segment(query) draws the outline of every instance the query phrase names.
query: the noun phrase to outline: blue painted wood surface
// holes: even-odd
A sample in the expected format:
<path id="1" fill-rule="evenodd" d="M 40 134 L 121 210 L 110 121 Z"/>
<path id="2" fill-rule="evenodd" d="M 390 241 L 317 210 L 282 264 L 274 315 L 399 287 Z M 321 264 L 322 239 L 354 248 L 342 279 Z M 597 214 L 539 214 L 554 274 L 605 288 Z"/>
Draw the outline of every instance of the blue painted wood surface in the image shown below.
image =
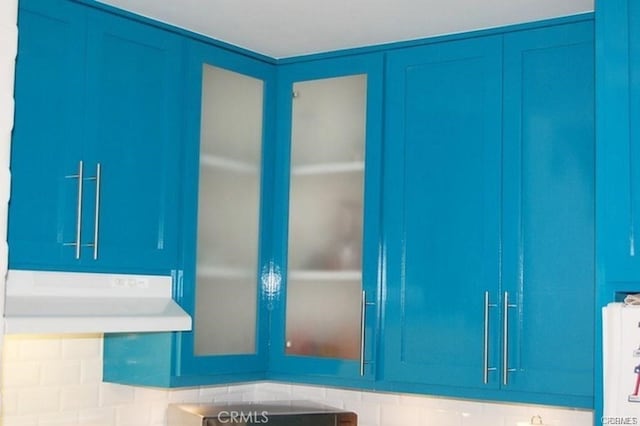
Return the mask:
<path id="1" fill-rule="evenodd" d="M 181 40 L 174 35 L 63 1 L 50 2 L 30 1 L 21 3 L 20 18 L 22 27 L 17 65 L 16 122 L 12 148 L 12 198 L 9 215 L 10 268 L 106 272 L 168 273 L 177 266 L 178 232 L 179 157 L 181 141 Z M 78 167 L 82 160 L 84 169 L 79 260 L 72 242 L 77 242 L 78 204 Z M 96 223 L 97 195 L 96 169 L 99 163 L 101 167 L 99 215 Z M 96 225 L 98 240 L 97 260 L 93 258 Z"/>
<path id="2" fill-rule="evenodd" d="M 502 83 L 502 37 L 488 37 L 433 45 L 394 52 L 388 55 L 386 101 L 384 216 L 384 242 L 386 255 L 383 376 L 385 380 L 474 387 L 496 387 L 496 380 L 487 385 L 483 383 L 483 342 L 484 292 L 489 292 L 491 303 L 497 303 L 499 296 L 501 119 Z M 498 344 L 498 309 L 491 309 L 489 336 L 493 348 Z M 488 352 L 490 366 L 495 367 L 499 360 L 497 350 Z"/>

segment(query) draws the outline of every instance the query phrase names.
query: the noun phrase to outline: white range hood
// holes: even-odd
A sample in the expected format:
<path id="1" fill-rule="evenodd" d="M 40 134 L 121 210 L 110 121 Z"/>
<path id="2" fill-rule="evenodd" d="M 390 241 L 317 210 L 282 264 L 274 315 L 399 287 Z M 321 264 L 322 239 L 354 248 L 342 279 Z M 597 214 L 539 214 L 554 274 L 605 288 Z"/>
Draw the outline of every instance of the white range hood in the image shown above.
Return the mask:
<path id="1" fill-rule="evenodd" d="M 126 275 L 37 271 L 9 270 L 6 285 L 5 312 L 5 333 L 75 333 L 146 332 L 190 330 L 192 325 L 191 317 L 172 299 L 172 278 L 168 276 Z"/>

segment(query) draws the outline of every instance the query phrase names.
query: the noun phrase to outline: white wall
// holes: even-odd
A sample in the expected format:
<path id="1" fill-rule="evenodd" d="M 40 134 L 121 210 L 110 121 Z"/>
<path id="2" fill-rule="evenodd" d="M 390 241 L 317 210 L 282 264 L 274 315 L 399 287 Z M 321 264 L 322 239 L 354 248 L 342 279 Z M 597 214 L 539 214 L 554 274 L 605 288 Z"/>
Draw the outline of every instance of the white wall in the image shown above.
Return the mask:
<path id="1" fill-rule="evenodd" d="M 0 0 L 0 283 L 3 283 L 6 274 L 8 261 L 8 246 L 6 242 L 7 230 L 7 213 L 10 182 L 9 164 L 11 136 L 11 132 L 13 127 L 14 103 L 13 91 L 15 70 L 15 61 L 17 49 L 17 12 L 18 0 Z M 0 284 L 0 319 L 4 313 L 4 285 Z M 3 330 L 0 326 L 0 349 L 2 348 L 3 336 Z"/>
<path id="2" fill-rule="evenodd" d="M 15 61 L 17 49 L 17 10 L 18 0 L 0 0 L 0 7 L 0 277 L 4 277 L 7 269 L 8 251 L 6 240 L 7 208 L 10 182 L 9 167 L 9 154 L 13 124 L 14 107 L 13 94 L 15 67 Z M 3 306 L 4 291 L 0 291 L 0 314 L 2 314 Z"/>
<path id="3" fill-rule="evenodd" d="M 591 426 L 592 412 L 544 407 L 485 403 L 404 395 L 354 391 L 330 388 L 274 383 L 254 383 L 231 386 L 209 387 L 170 391 L 102 383 L 102 335 L 54 336 L 18 336 L 8 335 L 5 340 L 2 369 L 2 388 L 4 411 L 2 418 L 2 426 L 165 426 L 165 412 L 168 403 L 202 401 L 213 402 L 295 399 L 307 399 L 355 411 L 359 414 L 360 426 L 527 426 L 533 416 L 540 415 L 547 426 Z"/>

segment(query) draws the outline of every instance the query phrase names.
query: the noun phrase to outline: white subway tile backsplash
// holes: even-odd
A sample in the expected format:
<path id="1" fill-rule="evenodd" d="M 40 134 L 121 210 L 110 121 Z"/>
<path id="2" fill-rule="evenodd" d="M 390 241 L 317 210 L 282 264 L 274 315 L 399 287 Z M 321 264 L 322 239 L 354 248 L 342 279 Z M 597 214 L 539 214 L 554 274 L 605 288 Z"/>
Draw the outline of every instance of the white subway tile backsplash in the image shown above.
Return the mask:
<path id="1" fill-rule="evenodd" d="M 81 382 L 81 362 L 78 360 L 72 360 L 70 361 L 62 360 L 60 361 L 45 361 L 40 364 L 40 383 L 44 385 L 52 385 L 67 386 L 76 385 Z M 31 364 L 37 364 L 35 362 L 31 362 Z"/>
<path id="2" fill-rule="evenodd" d="M 98 359 L 102 357 L 102 335 L 98 334 L 78 334 L 76 335 L 68 335 L 61 341 L 62 353 L 62 357 L 65 359 L 73 359 L 84 360 L 93 358 Z"/>
<path id="3" fill-rule="evenodd" d="M 99 384 L 94 384 L 92 385 L 84 385 L 66 386 L 62 388 L 60 396 L 61 401 L 60 406 L 60 410 L 73 410 L 86 409 L 99 406 Z"/>
<path id="4" fill-rule="evenodd" d="M 38 426 L 38 421 L 39 417 L 36 415 L 27 415 L 25 416 L 21 415 L 19 416 L 10 416 L 12 417 L 3 416 L 3 421 L 2 426 Z"/>
<path id="5" fill-rule="evenodd" d="M 112 426 L 116 425 L 115 412 L 115 407 L 106 407 L 102 408 L 98 407 L 93 408 L 79 411 L 79 421 L 78 425 L 87 426 Z"/>
<path id="6" fill-rule="evenodd" d="M 421 415 L 421 409 L 417 407 L 411 406 L 402 407 L 400 410 L 398 406 L 392 405 L 382 405 L 380 413 L 380 421 L 382 425 L 389 426 L 419 425 L 422 418 Z"/>
<path id="7" fill-rule="evenodd" d="M 2 395 L 2 414 L 7 415 L 14 416 L 18 414 L 18 409 L 19 391 L 14 389 L 15 390 L 3 390 Z"/>
<path id="8" fill-rule="evenodd" d="M 150 425 L 151 415 L 151 404 L 139 402 L 135 403 L 137 404 L 120 406 L 116 407 L 116 424 L 119 426 L 133 426 Z"/>
<path id="9" fill-rule="evenodd" d="M 104 407 L 133 404 L 135 400 L 135 389 L 132 387 L 119 385 L 117 384 L 105 383 L 100 386 L 99 397 L 99 406 Z"/>
<path id="10" fill-rule="evenodd" d="M 61 349 L 62 345 L 62 339 L 47 335 L 35 335 L 16 340 L 19 344 L 18 353 L 19 360 L 26 361 L 32 360 L 35 361 L 43 361 L 58 360 L 62 358 L 62 353 Z"/>
<path id="11" fill-rule="evenodd" d="M 195 401 L 199 401 L 199 394 L 200 394 L 198 389 L 188 389 L 186 390 L 179 390 L 173 391 L 168 394 L 169 403 L 186 403 Z M 224 394 L 228 393 L 228 388 L 227 390 Z"/>
<path id="12" fill-rule="evenodd" d="M 326 399 L 329 400 L 340 401 L 345 404 L 357 403 L 362 401 L 362 393 L 358 391 L 346 390 L 337 389 L 331 388 L 326 388 Z"/>
<path id="13" fill-rule="evenodd" d="M 166 426 L 166 408 L 169 403 L 192 402 L 233 402 L 267 400 L 310 400 L 358 412 L 360 426 L 518 426 L 519 422 L 528 423 L 533 415 L 540 415 L 547 424 L 555 426 L 592 426 L 592 413 L 588 411 L 450 399 L 408 394 L 369 392 L 296 384 L 266 382 L 170 390 L 154 388 L 126 386 L 101 382 L 101 335 L 80 335 L 76 336 L 7 336 L 4 347 L 2 426 L 41 426 L 59 421 L 66 426 Z"/>
<path id="14" fill-rule="evenodd" d="M 154 402 L 161 401 L 166 403 L 167 399 L 167 395 L 168 391 L 163 389 L 152 388 L 146 387 L 134 387 L 134 397 L 135 401 L 141 401 Z"/>
<path id="15" fill-rule="evenodd" d="M 38 386 L 19 390 L 18 395 L 18 413 L 22 415 L 27 415 L 42 414 L 44 418 L 48 414 L 59 412 L 60 407 L 60 387 L 52 387 Z"/>
<path id="16" fill-rule="evenodd" d="M 221 395 L 226 394 L 230 391 L 227 386 L 218 386 L 214 387 L 205 387 L 198 389 L 198 395 L 193 399 L 199 401 L 205 401 L 209 402 L 214 401 L 217 396 Z M 172 399 L 170 395 L 170 402 Z"/>
<path id="17" fill-rule="evenodd" d="M 103 368 L 102 358 L 97 358 L 95 359 L 80 360 L 81 369 L 80 374 L 80 383 L 98 383 L 102 381 L 102 366 Z"/>
<path id="18" fill-rule="evenodd" d="M 40 385 L 41 371 L 41 364 L 37 362 L 25 362 L 21 363 L 17 362 L 6 362 L 3 368 L 2 380 L 3 382 L 4 388 L 13 389 L 30 386 L 35 387 Z"/>
<path id="19" fill-rule="evenodd" d="M 79 420 L 79 416 L 77 412 L 63 412 L 61 413 L 54 413 L 43 418 L 39 419 L 38 426 L 66 426 L 72 424 L 77 424 Z"/>
<path id="20" fill-rule="evenodd" d="M 292 385 L 290 389 L 290 394 L 295 396 L 300 399 L 317 400 L 322 400 L 326 399 L 327 389 L 320 387 L 309 386 L 297 385 Z"/>

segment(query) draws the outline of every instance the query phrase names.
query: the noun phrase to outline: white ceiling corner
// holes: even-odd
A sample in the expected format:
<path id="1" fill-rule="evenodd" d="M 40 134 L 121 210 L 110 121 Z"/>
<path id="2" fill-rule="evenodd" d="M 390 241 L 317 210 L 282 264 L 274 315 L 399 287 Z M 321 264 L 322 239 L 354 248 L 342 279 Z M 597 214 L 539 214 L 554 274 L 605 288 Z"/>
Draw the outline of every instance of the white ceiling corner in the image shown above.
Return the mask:
<path id="1" fill-rule="evenodd" d="M 98 0 L 103 3 L 199 33 L 233 45 L 275 58 L 281 58 L 441 35 L 564 16 L 593 11 L 595 0 L 314 0 Z"/>

